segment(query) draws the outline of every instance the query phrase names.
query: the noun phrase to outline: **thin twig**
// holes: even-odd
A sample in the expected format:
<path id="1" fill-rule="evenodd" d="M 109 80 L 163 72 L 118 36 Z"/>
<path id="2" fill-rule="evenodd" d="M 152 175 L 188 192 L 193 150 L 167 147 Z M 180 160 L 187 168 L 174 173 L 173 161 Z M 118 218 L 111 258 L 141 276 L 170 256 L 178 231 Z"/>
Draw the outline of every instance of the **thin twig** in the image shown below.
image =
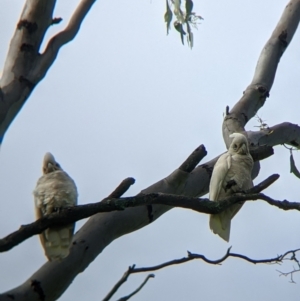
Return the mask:
<path id="1" fill-rule="evenodd" d="M 130 294 L 119 299 L 117 300 L 120 301 L 126 301 L 128 300 L 137 293 L 141 290 L 148 281 L 150 278 L 154 278 L 156 276 L 153 274 L 149 274 L 145 279 L 141 285 L 134 291 Z"/>
<path id="2" fill-rule="evenodd" d="M 290 276 L 290 283 L 294 283 L 294 284 L 296 283 L 293 278 L 293 275 L 298 272 L 300 272 L 300 269 L 297 269 L 293 268 L 295 269 L 289 272 L 282 272 L 278 270 L 275 270 L 280 273 L 279 276 L 286 276 L 284 277 Z"/>
<path id="3" fill-rule="evenodd" d="M 111 290 L 105 297 L 102 301 L 106 301 L 110 300 L 110 299 L 120 287 L 123 283 L 127 281 L 128 278 L 131 273 L 131 272 L 135 267 L 135 265 L 133 265 L 128 268 L 128 269 L 123 275 L 121 278 L 114 286 Z"/>
<path id="4" fill-rule="evenodd" d="M 195 254 L 188 251 L 188 256 L 183 258 L 179 259 L 172 260 L 155 266 L 139 268 L 135 268 L 130 272 L 132 273 L 136 273 L 154 271 L 173 265 L 180 264 L 196 259 L 200 259 L 209 264 L 215 265 L 219 265 L 227 259 L 227 258 L 232 257 L 239 258 L 251 263 L 255 264 L 270 263 L 279 263 L 283 261 L 287 255 L 292 254 L 290 253 L 294 254 L 299 251 L 300 251 L 300 249 L 292 250 L 288 251 L 282 255 L 279 255 L 273 258 L 263 259 L 252 259 L 247 256 L 241 254 L 233 253 L 230 252 L 231 248 L 230 246 L 227 251 L 225 255 L 219 259 L 213 260 L 209 259 L 205 256 L 201 254 Z"/>
<path id="5" fill-rule="evenodd" d="M 230 257 L 238 258 L 244 260 L 253 264 L 271 264 L 273 263 L 278 264 L 283 262 L 283 260 L 288 260 L 295 261 L 298 265 L 298 269 L 288 272 L 282 272 L 277 270 L 280 274 L 280 276 L 291 276 L 291 282 L 295 283 L 293 279 L 293 274 L 300 271 L 300 265 L 298 260 L 295 254 L 300 251 L 300 249 L 290 250 L 281 255 L 272 258 L 262 259 L 253 259 L 247 256 L 241 254 L 235 253 L 230 252 L 232 247 L 229 247 L 223 257 L 215 260 L 209 259 L 203 254 L 197 254 L 187 251 L 188 255 L 189 256 L 178 259 L 175 259 L 161 264 L 149 267 L 135 268 L 135 264 L 129 267 L 122 277 L 103 300 L 104 301 L 108 301 L 116 292 L 124 282 L 126 282 L 130 274 L 154 271 L 162 269 L 169 266 L 185 263 L 197 259 L 199 259 L 209 264 L 215 265 L 219 265 Z M 149 278 L 154 277 L 154 274 L 149 274 L 142 284 L 131 294 L 121 298 L 117 301 L 125 301 L 127 300 L 141 290 L 141 289 L 147 282 Z M 289 258 L 285 258 L 291 254 L 293 255 Z"/>

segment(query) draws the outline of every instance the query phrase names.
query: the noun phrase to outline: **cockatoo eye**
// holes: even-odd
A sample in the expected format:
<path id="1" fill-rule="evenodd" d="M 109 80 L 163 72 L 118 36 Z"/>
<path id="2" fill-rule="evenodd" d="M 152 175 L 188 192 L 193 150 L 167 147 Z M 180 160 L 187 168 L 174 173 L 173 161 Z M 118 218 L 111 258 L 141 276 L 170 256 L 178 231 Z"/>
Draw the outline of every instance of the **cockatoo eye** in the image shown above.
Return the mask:
<path id="1" fill-rule="evenodd" d="M 235 149 L 237 149 L 238 145 L 237 147 L 237 144 L 234 144 L 233 147 Z"/>

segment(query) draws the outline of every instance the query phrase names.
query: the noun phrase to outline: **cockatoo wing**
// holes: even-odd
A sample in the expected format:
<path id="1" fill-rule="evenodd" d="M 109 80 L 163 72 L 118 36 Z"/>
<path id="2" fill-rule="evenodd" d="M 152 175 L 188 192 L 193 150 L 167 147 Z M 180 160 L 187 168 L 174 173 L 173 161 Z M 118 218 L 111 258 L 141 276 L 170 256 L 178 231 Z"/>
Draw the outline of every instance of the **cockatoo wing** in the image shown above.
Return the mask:
<path id="1" fill-rule="evenodd" d="M 223 191 L 224 181 L 226 180 L 228 172 L 231 167 L 231 161 L 232 159 L 229 153 L 224 153 L 226 154 L 221 155 L 214 167 L 210 183 L 209 190 L 209 196 L 210 200 L 215 201 L 219 200 L 220 196 L 224 195 Z M 209 220 L 210 229 L 216 234 L 217 234 L 228 242 L 230 233 L 230 222 L 231 218 L 228 216 L 228 212 L 225 211 L 219 214 L 210 215 L 210 222 Z"/>
<path id="2" fill-rule="evenodd" d="M 62 208 L 77 205 L 77 189 L 74 182 L 67 173 L 63 171 L 59 165 L 49 164 L 44 162 L 44 166 L 43 169 L 45 174 L 38 180 L 37 185 L 34 191 L 35 209 L 37 219 L 54 212 L 58 211 Z M 75 223 L 61 227 L 52 227 L 45 230 L 40 236 L 41 243 L 45 251 L 45 254 L 50 261 L 63 258 L 68 255 L 73 235 Z"/>
<path id="3" fill-rule="evenodd" d="M 209 190 L 210 200 L 215 201 L 221 200 L 226 197 L 231 195 L 236 192 L 246 190 L 252 187 L 253 185 L 251 177 L 251 172 L 253 164 L 253 160 L 249 152 L 247 139 L 243 134 L 235 133 L 230 136 L 233 140 L 227 153 L 223 154 L 218 160 L 215 165 L 212 175 Z M 231 206 L 227 209 L 219 214 L 210 215 L 210 229 L 215 233 L 225 240 L 229 242 L 230 232 L 231 220 L 240 209 L 244 203 L 239 203 Z"/>
<path id="4" fill-rule="evenodd" d="M 223 184 L 229 170 L 231 166 L 231 157 L 229 153 L 224 153 L 226 154 L 221 155 L 217 161 L 214 167 L 210 182 L 209 191 L 209 199 L 215 201 L 219 199 L 219 196 L 222 190 Z"/>

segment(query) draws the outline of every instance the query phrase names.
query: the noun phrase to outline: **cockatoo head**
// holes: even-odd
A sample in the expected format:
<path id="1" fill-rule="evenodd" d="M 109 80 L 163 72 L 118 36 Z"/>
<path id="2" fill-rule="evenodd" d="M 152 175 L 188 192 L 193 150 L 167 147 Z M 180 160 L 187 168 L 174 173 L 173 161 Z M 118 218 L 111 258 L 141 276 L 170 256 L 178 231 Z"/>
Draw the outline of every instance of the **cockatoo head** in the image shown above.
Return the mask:
<path id="1" fill-rule="evenodd" d="M 50 173 L 57 170 L 61 170 L 61 169 L 60 165 L 56 162 L 54 156 L 49 152 L 47 152 L 44 157 L 43 164 L 43 173 L 46 174 Z"/>
<path id="2" fill-rule="evenodd" d="M 243 134 L 239 133 L 233 133 L 228 137 L 233 138 L 233 139 L 229 148 L 229 151 L 232 152 L 242 155 L 248 155 L 249 153 L 248 141 L 246 137 Z"/>

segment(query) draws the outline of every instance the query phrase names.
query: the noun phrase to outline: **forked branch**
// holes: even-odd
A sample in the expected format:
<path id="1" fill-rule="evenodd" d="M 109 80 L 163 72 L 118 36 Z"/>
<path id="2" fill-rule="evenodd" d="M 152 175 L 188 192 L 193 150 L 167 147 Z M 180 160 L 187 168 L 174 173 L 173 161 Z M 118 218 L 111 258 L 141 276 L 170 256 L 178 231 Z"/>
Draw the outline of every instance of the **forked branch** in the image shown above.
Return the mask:
<path id="1" fill-rule="evenodd" d="M 277 271 L 281 274 L 278 276 L 291 276 L 291 281 L 289 282 L 295 283 L 293 276 L 295 273 L 300 272 L 300 268 L 299 261 L 296 256 L 300 249 L 290 250 L 281 255 L 272 258 L 260 259 L 253 259 L 247 256 L 240 254 L 231 252 L 231 247 L 229 247 L 225 255 L 218 259 L 213 260 L 208 258 L 202 254 L 197 254 L 187 251 L 188 255 L 185 257 L 179 259 L 175 259 L 155 266 L 137 268 L 133 265 L 124 273 L 123 277 L 119 280 L 108 294 L 102 301 L 108 301 L 116 292 L 120 288 L 122 284 L 127 281 L 128 277 L 132 274 L 147 272 L 151 272 L 159 270 L 173 265 L 177 265 L 185 263 L 194 260 L 198 259 L 203 261 L 208 264 L 215 265 L 220 265 L 230 257 L 237 258 L 244 260 L 253 264 L 278 264 L 282 263 L 287 260 L 291 261 L 296 262 L 298 268 L 295 268 L 291 271 L 287 272 L 283 272 Z M 135 291 L 131 294 L 118 300 L 119 301 L 124 301 L 129 296 L 131 297 L 134 293 L 136 293 L 145 285 L 147 281 L 150 277 L 154 277 L 154 274 L 149 274 L 141 286 Z M 289 257 L 287 256 L 292 255 Z"/>

